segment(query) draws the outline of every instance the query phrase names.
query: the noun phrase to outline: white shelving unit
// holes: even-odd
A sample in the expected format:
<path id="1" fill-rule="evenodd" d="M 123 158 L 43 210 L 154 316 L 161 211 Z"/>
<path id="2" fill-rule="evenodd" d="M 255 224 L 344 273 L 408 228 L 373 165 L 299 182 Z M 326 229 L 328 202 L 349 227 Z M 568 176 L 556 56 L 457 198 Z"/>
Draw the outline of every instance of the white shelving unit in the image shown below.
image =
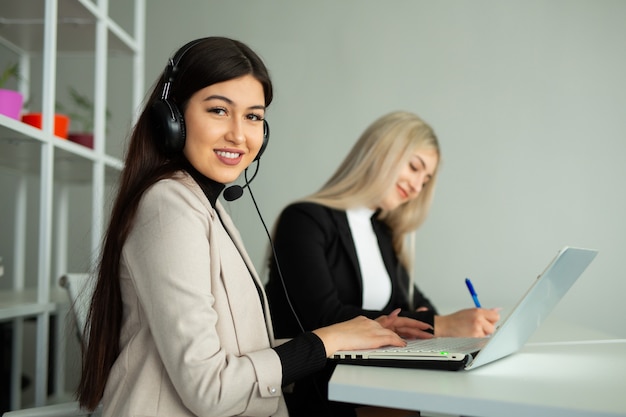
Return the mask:
<path id="1" fill-rule="evenodd" d="M 89 236 L 89 258 L 98 253 L 109 206 L 105 189 L 113 186 L 122 167 L 121 152 L 123 137 L 110 137 L 107 113 L 112 102 L 124 102 L 127 107 L 123 115 L 125 129 L 133 122 L 144 93 L 144 56 L 145 0 L 4 0 L 0 8 L 0 57 L 5 50 L 19 60 L 21 72 L 20 89 L 28 99 L 35 98 L 43 114 L 43 127 L 38 129 L 0 114 L 0 178 L 12 186 L 1 189 L 2 213 L 13 213 L 12 230 L 0 230 L 0 241 L 7 253 L 0 253 L 5 274 L 0 279 L 0 323 L 12 323 L 11 409 L 48 404 L 48 381 L 52 379 L 55 392 L 63 391 L 64 370 L 63 349 L 69 333 L 63 330 L 64 314 L 67 310 L 67 296 L 59 289 L 57 281 L 63 273 L 88 271 L 68 271 L 68 258 L 76 245 L 71 239 L 74 224 L 72 214 L 77 210 L 87 217 L 88 228 L 83 233 Z M 62 98 L 63 86 L 81 78 L 88 78 L 94 105 L 94 149 L 54 136 L 53 117 L 56 105 Z M 24 363 L 34 363 L 34 403 L 24 404 L 20 388 Z M 55 347 L 55 375 L 48 375 L 49 359 L 50 317 L 58 313 Z M 25 341 L 25 321 L 36 323 L 31 359 Z M 86 190 L 90 201 L 76 205 L 72 200 L 73 188 Z M 89 62 L 67 71 L 67 61 Z M 84 265 L 91 265 L 95 259 L 86 259 Z"/>

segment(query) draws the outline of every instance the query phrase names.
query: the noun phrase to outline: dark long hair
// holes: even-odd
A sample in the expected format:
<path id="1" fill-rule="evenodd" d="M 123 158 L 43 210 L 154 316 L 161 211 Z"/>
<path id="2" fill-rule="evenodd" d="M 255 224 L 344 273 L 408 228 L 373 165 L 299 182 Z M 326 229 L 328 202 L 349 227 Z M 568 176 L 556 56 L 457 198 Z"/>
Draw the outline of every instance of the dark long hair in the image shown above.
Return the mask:
<path id="1" fill-rule="evenodd" d="M 150 110 L 152 104 L 160 99 L 165 81 L 165 70 L 153 87 L 150 95 L 131 134 L 118 189 L 107 230 L 104 236 L 102 252 L 97 268 L 97 278 L 84 331 L 82 374 L 77 390 L 77 398 L 82 407 L 93 410 L 101 401 L 110 371 L 119 354 L 119 346 L 123 309 L 120 286 L 120 267 L 121 251 L 132 227 L 138 205 L 145 191 L 155 182 L 169 177 L 182 166 L 182 152 L 168 154 L 161 145 L 152 125 Z M 169 97 L 183 113 L 189 99 L 195 92 L 213 84 L 248 75 L 255 77 L 263 86 L 266 106 L 271 103 L 273 96 L 272 84 L 267 70 L 261 59 L 247 46 L 239 41 L 220 37 L 209 37 L 193 41 L 181 47 L 175 55 L 180 57 L 175 76 L 171 83 Z M 186 50 L 181 56 L 180 52 Z"/>

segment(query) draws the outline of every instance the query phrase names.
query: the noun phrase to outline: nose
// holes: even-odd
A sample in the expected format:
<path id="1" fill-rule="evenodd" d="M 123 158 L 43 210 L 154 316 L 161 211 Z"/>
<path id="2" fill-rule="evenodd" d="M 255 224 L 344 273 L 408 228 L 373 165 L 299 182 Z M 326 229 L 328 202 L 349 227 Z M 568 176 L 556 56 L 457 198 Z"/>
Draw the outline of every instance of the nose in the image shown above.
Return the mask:
<path id="1" fill-rule="evenodd" d="M 236 144 L 240 144 L 244 142 L 245 138 L 243 126 L 243 122 L 234 117 L 230 124 L 229 129 L 226 136 L 226 140 L 232 143 Z"/>
<path id="2" fill-rule="evenodd" d="M 416 173 L 410 182 L 410 185 L 415 194 L 416 195 L 417 195 L 422 191 L 425 179 L 425 174 L 421 173 Z"/>

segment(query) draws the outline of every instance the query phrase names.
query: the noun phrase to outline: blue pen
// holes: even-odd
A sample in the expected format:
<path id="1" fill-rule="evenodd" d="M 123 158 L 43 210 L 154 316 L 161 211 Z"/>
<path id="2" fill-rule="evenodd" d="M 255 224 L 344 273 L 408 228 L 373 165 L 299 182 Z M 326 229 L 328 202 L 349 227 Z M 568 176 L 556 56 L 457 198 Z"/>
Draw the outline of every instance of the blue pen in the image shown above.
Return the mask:
<path id="1" fill-rule="evenodd" d="M 478 299 L 477 295 L 471 282 L 469 278 L 467 278 L 466 277 L 465 282 L 470 293 L 473 299 L 474 303 L 477 308 L 481 308 L 481 305 Z"/>

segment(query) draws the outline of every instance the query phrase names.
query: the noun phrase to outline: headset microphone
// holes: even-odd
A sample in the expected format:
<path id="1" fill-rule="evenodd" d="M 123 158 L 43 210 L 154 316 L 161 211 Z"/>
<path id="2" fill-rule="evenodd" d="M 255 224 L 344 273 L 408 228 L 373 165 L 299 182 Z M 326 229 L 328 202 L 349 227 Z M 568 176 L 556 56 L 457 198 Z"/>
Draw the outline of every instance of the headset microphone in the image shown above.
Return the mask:
<path id="1" fill-rule="evenodd" d="M 243 186 L 236 185 L 230 186 L 225 189 L 223 193 L 223 196 L 226 201 L 233 201 L 239 198 L 243 195 L 243 191 L 247 184 L 242 187 Z"/>
<path id="2" fill-rule="evenodd" d="M 233 201 L 239 198 L 243 195 L 244 188 L 249 187 L 249 185 L 256 176 L 258 172 L 260 161 L 260 159 L 255 159 L 257 163 L 255 171 L 249 181 L 247 175 L 249 167 L 244 170 L 244 177 L 246 182 L 243 186 L 237 185 L 233 185 L 225 188 L 223 192 L 223 196 L 226 201 Z"/>

